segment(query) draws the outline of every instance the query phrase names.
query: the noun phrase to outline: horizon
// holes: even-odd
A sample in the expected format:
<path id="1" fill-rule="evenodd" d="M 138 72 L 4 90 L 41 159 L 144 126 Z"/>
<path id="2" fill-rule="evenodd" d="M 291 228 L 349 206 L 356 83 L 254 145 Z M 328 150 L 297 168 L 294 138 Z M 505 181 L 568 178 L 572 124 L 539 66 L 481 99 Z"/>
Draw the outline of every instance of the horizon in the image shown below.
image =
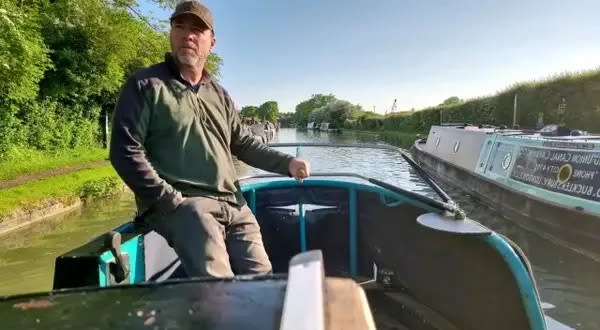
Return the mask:
<path id="1" fill-rule="evenodd" d="M 600 31 L 600 25 L 595 24 L 595 13 L 600 12 L 600 2 L 579 0 L 566 6 L 562 1 L 507 1 L 503 3 L 484 1 L 473 4 L 466 0 L 449 3 L 383 0 L 365 9 L 364 1 L 291 1 L 280 3 L 275 1 L 235 0 L 224 3 L 213 0 L 205 0 L 215 19 L 217 43 L 214 50 L 223 60 L 221 83 L 230 93 L 238 110 L 247 105 L 257 106 L 269 100 L 277 101 L 281 113 L 293 113 L 297 104 L 316 94 L 332 94 L 341 99 L 360 105 L 365 110 L 383 114 L 391 109 L 393 101 L 397 99 L 397 112 L 423 109 L 441 104 L 447 98 L 456 96 L 465 101 L 495 95 L 517 84 L 542 82 L 566 75 L 579 75 L 600 69 L 600 44 L 595 40 Z M 140 9 L 157 19 L 167 20 L 172 9 L 163 10 L 148 0 L 141 0 Z"/>

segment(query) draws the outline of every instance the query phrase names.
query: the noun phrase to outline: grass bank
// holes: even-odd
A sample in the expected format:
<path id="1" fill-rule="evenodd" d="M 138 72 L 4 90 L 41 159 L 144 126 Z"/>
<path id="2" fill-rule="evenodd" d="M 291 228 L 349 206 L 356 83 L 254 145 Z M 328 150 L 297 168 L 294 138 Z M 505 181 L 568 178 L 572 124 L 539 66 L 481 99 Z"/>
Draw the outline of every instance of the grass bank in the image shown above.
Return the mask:
<path id="1" fill-rule="evenodd" d="M 108 165 L 102 167 L 78 171 L 64 175 L 49 177 L 10 188 L 0 190 L 2 197 L 0 201 L 0 224 L 4 221 L 30 218 L 35 212 L 58 204 L 68 206 L 83 200 L 113 195 L 124 190 L 124 185 L 112 167 Z"/>
<path id="2" fill-rule="evenodd" d="M 18 176 L 57 169 L 79 164 L 95 161 L 107 159 L 108 155 L 108 150 L 101 148 L 92 148 L 64 150 L 53 152 L 14 148 L 9 151 L 4 159 L 0 163 L 0 182 L 17 178 Z"/>
<path id="3" fill-rule="evenodd" d="M 409 148 L 414 142 L 417 138 L 418 133 L 419 134 L 423 135 L 423 133 L 408 131 L 380 130 L 382 129 L 365 130 L 363 129 L 343 129 L 343 132 L 347 134 L 349 133 L 353 134 L 366 135 L 376 136 L 377 139 L 395 146 L 403 148 Z"/>

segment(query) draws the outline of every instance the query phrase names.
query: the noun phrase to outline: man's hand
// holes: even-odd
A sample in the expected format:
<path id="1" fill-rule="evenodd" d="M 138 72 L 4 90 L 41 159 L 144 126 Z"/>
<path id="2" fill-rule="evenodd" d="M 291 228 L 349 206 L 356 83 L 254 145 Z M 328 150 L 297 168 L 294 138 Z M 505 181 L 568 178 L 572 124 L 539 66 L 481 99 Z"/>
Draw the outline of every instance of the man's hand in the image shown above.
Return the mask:
<path id="1" fill-rule="evenodd" d="M 302 159 L 297 158 L 293 158 L 289 163 L 288 170 L 291 176 L 295 178 L 299 181 L 302 182 L 302 180 L 310 175 L 310 166 L 309 162 Z"/>

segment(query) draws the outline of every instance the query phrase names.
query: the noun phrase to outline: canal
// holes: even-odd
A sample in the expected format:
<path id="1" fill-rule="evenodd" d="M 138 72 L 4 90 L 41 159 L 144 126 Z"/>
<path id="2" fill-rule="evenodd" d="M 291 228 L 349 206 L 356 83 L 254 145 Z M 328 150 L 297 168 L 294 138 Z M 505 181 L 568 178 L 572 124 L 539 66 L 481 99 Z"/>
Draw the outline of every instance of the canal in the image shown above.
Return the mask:
<path id="1" fill-rule="evenodd" d="M 600 329 L 600 280 L 600 264 L 562 247 L 532 231 L 520 228 L 518 218 L 506 218 L 499 211 L 481 204 L 477 200 L 455 188 L 443 186 L 450 195 L 466 211 L 468 215 L 494 230 L 505 235 L 522 247 L 533 265 L 534 273 L 546 313 L 553 318 L 576 329 Z M 54 260 L 57 256 L 124 222 L 133 215 L 135 207 L 131 196 L 122 196 L 115 199 L 98 201 L 73 212 L 37 223 L 31 227 L 3 236 L 0 245 L 0 295 L 51 290 Z M 399 185 L 424 194 L 432 193 L 418 181 L 416 175 L 396 153 L 379 150 L 360 149 L 354 153 L 336 149 L 315 150 L 307 148 L 301 150 L 301 155 L 311 161 L 313 171 L 355 172 Z M 301 132 L 291 129 L 281 129 L 274 142 L 294 142 L 298 141 L 364 143 L 383 143 L 384 139 L 374 134 L 345 133 L 339 134 L 312 132 Z M 263 172 L 238 162 L 236 166 L 240 176 Z M 296 148 L 283 148 L 284 152 L 295 153 Z"/>

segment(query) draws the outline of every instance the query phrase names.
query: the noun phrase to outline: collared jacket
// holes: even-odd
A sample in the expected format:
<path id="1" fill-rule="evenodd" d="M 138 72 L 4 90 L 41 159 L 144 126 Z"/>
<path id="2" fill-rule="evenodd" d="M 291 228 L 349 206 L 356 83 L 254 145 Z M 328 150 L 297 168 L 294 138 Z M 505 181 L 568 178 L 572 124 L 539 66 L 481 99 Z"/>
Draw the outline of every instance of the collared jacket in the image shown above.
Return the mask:
<path id="1" fill-rule="evenodd" d="M 184 196 L 205 196 L 241 205 L 246 203 L 237 184 L 237 176 L 233 163 L 232 155 L 251 166 L 267 171 L 289 176 L 288 166 L 292 156 L 272 149 L 257 141 L 243 125 L 227 91 L 205 71 L 199 86 L 192 86 L 183 79 L 171 55 L 166 53 L 165 61 L 135 72 L 127 81 L 121 92 L 114 112 L 110 148 L 110 160 L 120 177 L 135 194 L 139 212 L 143 212 L 151 208 L 163 214 L 167 214 L 176 208 Z"/>

